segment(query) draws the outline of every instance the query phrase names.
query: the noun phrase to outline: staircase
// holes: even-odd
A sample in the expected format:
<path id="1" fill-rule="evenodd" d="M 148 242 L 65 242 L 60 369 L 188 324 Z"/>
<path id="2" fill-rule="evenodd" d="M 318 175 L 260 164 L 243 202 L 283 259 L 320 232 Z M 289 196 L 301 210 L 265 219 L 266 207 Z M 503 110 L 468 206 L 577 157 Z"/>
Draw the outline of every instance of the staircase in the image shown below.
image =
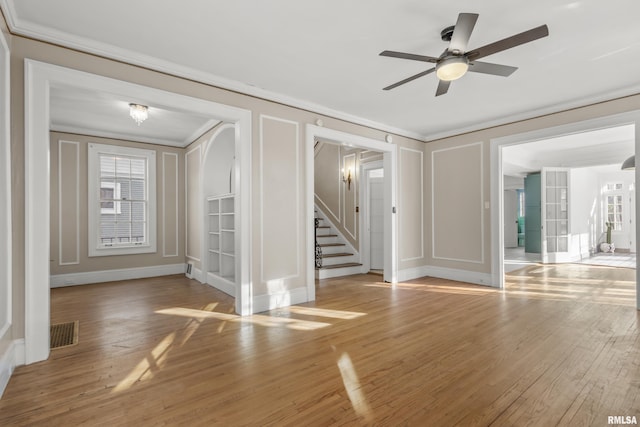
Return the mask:
<path id="1" fill-rule="evenodd" d="M 319 222 L 319 226 L 316 230 L 317 241 L 321 248 L 322 252 L 322 267 L 316 268 L 315 279 L 321 279 L 338 277 L 356 274 L 360 274 L 362 265 L 359 261 L 359 254 L 357 254 L 343 236 L 338 233 L 327 219 L 324 218 L 322 212 L 317 209 L 315 215 Z"/>

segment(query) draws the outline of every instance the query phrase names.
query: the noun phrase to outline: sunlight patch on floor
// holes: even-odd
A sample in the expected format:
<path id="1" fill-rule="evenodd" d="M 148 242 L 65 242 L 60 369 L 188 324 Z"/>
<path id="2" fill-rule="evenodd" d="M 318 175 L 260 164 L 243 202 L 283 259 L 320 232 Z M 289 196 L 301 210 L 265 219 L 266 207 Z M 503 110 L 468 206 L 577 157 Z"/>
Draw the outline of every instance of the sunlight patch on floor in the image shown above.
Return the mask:
<path id="1" fill-rule="evenodd" d="M 179 345 L 182 346 L 186 344 L 187 342 L 197 330 L 204 320 L 202 319 L 191 318 L 188 322 L 186 326 L 184 331 L 183 336 Z M 220 304 L 216 302 L 208 303 L 202 310 L 204 311 L 211 312 Z M 219 334 L 221 331 L 219 329 Z"/>
<path id="2" fill-rule="evenodd" d="M 171 333 L 165 337 L 162 341 L 155 346 L 147 357 L 143 358 L 129 374 L 113 388 L 112 392 L 120 392 L 128 389 L 137 382 L 153 378 L 155 372 L 157 372 L 161 370 L 167 358 L 169 350 L 175 339 L 175 333 Z"/>
<path id="3" fill-rule="evenodd" d="M 609 281 L 613 284 L 627 285 L 631 286 L 635 285 L 635 281 L 631 280 L 623 280 L 615 279 L 607 280 L 576 276 L 568 278 L 560 277 L 550 277 L 543 273 L 543 275 L 506 275 L 507 283 L 517 284 L 518 282 L 522 282 L 528 285 L 532 281 L 543 281 L 546 283 L 558 283 L 567 286 L 569 281 L 576 284 L 581 283 L 587 285 L 599 285 L 604 282 Z"/>
<path id="4" fill-rule="evenodd" d="M 161 314 L 179 316 L 202 320 L 211 319 L 221 320 L 225 322 L 244 323 L 250 323 L 268 327 L 284 327 L 296 330 L 313 330 L 322 328 L 332 325 L 328 323 L 296 319 L 262 315 L 240 316 L 234 314 L 230 314 L 178 307 L 175 307 L 156 311 L 157 314 Z"/>
<path id="5" fill-rule="evenodd" d="M 505 275 L 505 294 L 510 297 L 523 297 L 537 300 L 564 301 L 578 301 L 609 305 L 634 306 L 636 293 L 635 271 L 631 269 L 623 269 L 612 267 L 595 266 L 578 264 L 555 264 L 551 265 L 541 265 Z"/>
<path id="6" fill-rule="evenodd" d="M 343 353 L 338 360 L 337 364 L 339 369 L 346 392 L 356 413 L 368 423 L 372 422 L 373 418 L 373 415 L 366 398 L 361 388 L 360 382 L 350 357 L 347 353 Z"/>
<path id="7" fill-rule="evenodd" d="M 590 294 L 594 293 L 594 286 L 586 286 L 579 284 L 575 284 L 567 285 L 566 282 L 563 284 L 550 284 L 538 282 L 528 282 L 521 284 L 512 282 L 508 282 L 507 286 L 509 290 L 543 291 L 550 293 Z M 631 296 L 635 295 L 635 290 L 630 287 L 625 287 L 613 286 L 610 288 L 602 289 L 598 294 L 612 294 L 627 295 Z"/>
<path id="8" fill-rule="evenodd" d="M 508 290 L 508 296 L 521 296 L 530 299 L 557 301 L 576 301 L 591 302 L 601 304 L 629 306 L 635 306 L 635 302 L 633 297 L 602 296 L 587 294 L 582 295 L 567 293 L 558 293 L 536 292 L 525 290 L 516 291 L 514 290 Z"/>
<path id="9" fill-rule="evenodd" d="M 305 315 L 350 320 L 366 315 L 366 313 L 358 312 L 354 312 L 338 310 L 334 310 L 311 307 L 290 306 L 277 310 L 280 312 L 288 312 L 301 315 Z"/>
<path id="10" fill-rule="evenodd" d="M 494 293 L 498 292 L 498 289 L 477 285 L 477 287 L 472 287 L 473 285 L 462 286 L 450 285 L 419 284 L 417 283 L 399 283 L 395 284 L 387 283 L 378 283 L 374 284 L 369 284 L 364 286 L 397 289 L 401 289 L 414 290 L 426 292 L 433 292 L 468 295 L 481 295 Z"/>
<path id="11" fill-rule="evenodd" d="M 202 320 L 198 319 L 190 319 L 187 324 L 184 331 L 182 338 L 179 344 L 179 346 L 184 346 L 187 342 L 197 330 L 200 326 L 202 322 Z"/>

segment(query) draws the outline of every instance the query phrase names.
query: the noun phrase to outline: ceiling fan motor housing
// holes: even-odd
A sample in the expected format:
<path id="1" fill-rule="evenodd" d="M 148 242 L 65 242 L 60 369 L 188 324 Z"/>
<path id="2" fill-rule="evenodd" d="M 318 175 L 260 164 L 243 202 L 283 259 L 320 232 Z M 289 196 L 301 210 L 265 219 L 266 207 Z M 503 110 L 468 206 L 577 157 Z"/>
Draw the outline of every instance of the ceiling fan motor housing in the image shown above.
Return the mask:
<path id="1" fill-rule="evenodd" d="M 441 37 L 442 41 L 449 42 L 451 41 L 455 26 L 451 26 L 447 27 L 441 31 Z"/>

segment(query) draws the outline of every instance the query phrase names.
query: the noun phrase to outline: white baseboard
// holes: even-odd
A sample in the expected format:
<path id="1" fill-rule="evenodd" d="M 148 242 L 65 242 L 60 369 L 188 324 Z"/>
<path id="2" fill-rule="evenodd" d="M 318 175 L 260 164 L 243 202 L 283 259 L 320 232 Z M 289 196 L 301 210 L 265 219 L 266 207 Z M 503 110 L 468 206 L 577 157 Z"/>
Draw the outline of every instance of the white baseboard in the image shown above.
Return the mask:
<path id="1" fill-rule="evenodd" d="M 199 281 L 201 283 L 206 283 L 205 278 L 201 269 L 197 268 L 194 266 L 192 266 L 192 270 L 190 275 L 185 273 L 186 277 Z"/>
<path id="2" fill-rule="evenodd" d="M 432 266 L 423 266 L 421 267 L 399 270 L 398 273 L 398 281 L 401 282 L 427 276 L 463 282 L 485 286 L 498 287 L 493 282 L 491 273 L 483 273 L 464 270 L 454 269 Z"/>
<path id="3" fill-rule="evenodd" d="M 2 396 L 7 386 L 11 376 L 16 366 L 24 365 L 25 361 L 24 339 L 19 339 L 11 342 L 5 353 L 0 356 L 0 397 Z"/>
<path id="4" fill-rule="evenodd" d="M 236 285 L 233 283 L 223 278 L 218 277 L 211 273 L 207 273 L 207 278 L 206 283 L 215 288 L 235 298 L 236 294 Z"/>
<path id="5" fill-rule="evenodd" d="M 175 264 L 133 268 L 97 271 L 54 275 L 50 276 L 50 288 L 80 285 L 113 281 L 134 279 L 179 274 L 185 273 L 185 263 L 179 264 Z"/>
<path id="6" fill-rule="evenodd" d="M 306 287 L 302 287 L 274 294 L 264 295 L 257 296 L 253 298 L 253 313 L 258 313 L 274 309 L 302 303 L 309 301 L 308 296 L 308 291 Z"/>

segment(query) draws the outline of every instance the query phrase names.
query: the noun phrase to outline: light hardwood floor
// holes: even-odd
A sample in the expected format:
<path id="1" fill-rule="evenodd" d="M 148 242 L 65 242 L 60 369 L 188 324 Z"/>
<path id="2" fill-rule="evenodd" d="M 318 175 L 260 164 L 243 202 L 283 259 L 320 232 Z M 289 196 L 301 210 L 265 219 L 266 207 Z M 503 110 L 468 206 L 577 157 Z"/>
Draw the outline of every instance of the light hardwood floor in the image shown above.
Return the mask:
<path id="1" fill-rule="evenodd" d="M 309 425 L 526 426 L 606 426 L 608 415 L 640 416 L 640 317 L 634 306 L 634 270 L 575 266 L 531 266 L 510 275 L 506 292 L 427 277 L 392 286 L 374 274 L 324 280 L 317 285 L 317 302 L 244 318 L 233 315 L 233 300 L 208 286 L 177 276 L 52 290 L 52 322 L 80 320 L 80 341 L 77 346 L 53 351 L 49 361 L 17 368 L 0 403 L 0 425 L 112 425 L 222 425 Z"/>

